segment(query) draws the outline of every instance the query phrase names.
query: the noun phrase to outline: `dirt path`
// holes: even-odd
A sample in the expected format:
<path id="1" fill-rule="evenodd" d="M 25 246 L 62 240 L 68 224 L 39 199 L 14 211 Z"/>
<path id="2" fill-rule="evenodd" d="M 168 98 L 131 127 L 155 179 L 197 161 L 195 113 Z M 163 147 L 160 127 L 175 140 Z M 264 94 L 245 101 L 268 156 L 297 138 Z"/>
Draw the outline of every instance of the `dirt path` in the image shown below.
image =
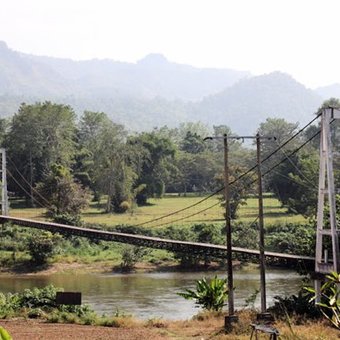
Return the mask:
<path id="1" fill-rule="evenodd" d="M 86 340 L 105 340 L 112 339 L 119 340 L 152 339 L 159 340 L 169 339 L 167 335 L 162 335 L 162 330 L 147 328 L 118 328 L 94 326 L 87 326 L 64 324 L 56 324 L 46 323 L 42 321 L 34 320 L 1 320 L 0 325 L 8 331 L 14 340 L 59 340 L 63 339 Z"/>

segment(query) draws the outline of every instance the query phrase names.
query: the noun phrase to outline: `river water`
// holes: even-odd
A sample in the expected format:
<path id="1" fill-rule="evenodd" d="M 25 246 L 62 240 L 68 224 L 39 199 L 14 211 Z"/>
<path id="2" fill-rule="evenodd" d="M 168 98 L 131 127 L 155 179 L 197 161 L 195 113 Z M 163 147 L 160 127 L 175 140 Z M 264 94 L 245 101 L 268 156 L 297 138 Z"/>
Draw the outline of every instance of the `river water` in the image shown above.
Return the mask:
<path id="1" fill-rule="evenodd" d="M 19 292 L 26 288 L 41 287 L 51 284 L 57 287 L 62 287 L 66 291 L 77 291 L 82 292 L 82 302 L 90 305 L 94 310 L 100 314 L 104 313 L 111 314 L 118 310 L 142 319 L 156 318 L 173 319 L 189 319 L 200 310 L 194 306 L 194 301 L 186 300 L 176 294 L 186 288 L 194 288 L 196 280 L 206 277 L 225 277 L 227 272 L 168 272 L 166 273 L 110 274 L 76 274 L 62 273 L 50 275 L 34 276 L 11 276 L 1 275 L 0 292 Z M 278 295 L 283 296 L 297 293 L 302 284 L 302 278 L 295 271 L 279 269 L 267 269 L 266 276 L 267 304 L 272 304 L 274 296 Z M 234 271 L 235 301 L 235 309 L 242 308 L 245 304 L 245 299 L 259 288 L 259 271 L 255 268 L 246 268 Z M 255 307 L 259 307 L 260 299 L 259 293 L 255 302 Z"/>

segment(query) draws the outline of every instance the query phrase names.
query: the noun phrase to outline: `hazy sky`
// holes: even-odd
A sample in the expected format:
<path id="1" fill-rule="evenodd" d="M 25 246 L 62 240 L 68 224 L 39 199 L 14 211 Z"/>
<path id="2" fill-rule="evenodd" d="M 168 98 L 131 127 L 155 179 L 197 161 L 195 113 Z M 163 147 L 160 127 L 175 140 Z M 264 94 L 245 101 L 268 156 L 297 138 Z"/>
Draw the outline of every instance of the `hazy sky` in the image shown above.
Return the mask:
<path id="1" fill-rule="evenodd" d="M 0 0 L 0 40 L 6 41 L 10 48 L 28 53 L 76 59 L 107 58 L 119 61 L 135 62 L 150 53 L 162 53 L 171 61 L 203 67 L 231 68 L 250 71 L 254 74 L 260 74 L 278 70 L 289 73 L 297 80 L 310 87 L 322 86 L 340 81 L 340 0 L 335 0 Z"/>

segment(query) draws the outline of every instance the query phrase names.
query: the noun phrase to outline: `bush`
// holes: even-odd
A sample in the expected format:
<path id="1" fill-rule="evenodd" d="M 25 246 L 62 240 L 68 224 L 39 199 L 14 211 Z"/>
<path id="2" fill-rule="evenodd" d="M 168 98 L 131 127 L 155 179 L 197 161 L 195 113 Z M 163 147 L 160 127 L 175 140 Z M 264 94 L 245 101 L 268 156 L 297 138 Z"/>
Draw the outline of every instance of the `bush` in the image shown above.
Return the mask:
<path id="1" fill-rule="evenodd" d="M 340 274 L 336 273 L 337 272 L 333 272 L 326 276 L 326 281 L 321 288 L 321 302 L 317 303 L 323 315 L 338 329 L 340 329 Z M 311 301 L 313 301 L 316 295 L 315 289 L 309 287 L 305 289 L 312 295 Z"/>
<path id="2" fill-rule="evenodd" d="M 119 209 L 121 213 L 124 213 L 131 208 L 131 204 L 127 201 L 124 201 L 120 203 L 119 208 L 121 209 Z"/>
<path id="3" fill-rule="evenodd" d="M 67 225 L 77 226 L 81 226 L 82 224 L 82 223 L 80 215 L 77 214 L 61 213 L 60 214 L 54 213 L 52 216 L 54 222 Z"/>
<path id="4" fill-rule="evenodd" d="M 220 311 L 223 307 L 228 296 L 227 283 L 227 279 L 220 279 L 216 276 L 208 282 L 206 278 L 196 281 L 196 291 L 186 289 L 184 293 L 177 293 L 186 299 L 194 299 L 196 304 L 204 309 L 209 310 Z"/>
<path id="5" fill-rule="evenodd" d="M 278 317 L 286 317 L 287 315 L 291 316 L 295 315 L 296 316 L 301 316 L 311 318 L 317 318 L 321 316 L 320 310 L 316 307 L 314 302 L 312 300 L 313 294 L 309 292 L 305 289 L 301 289 L 297 295 L 292 295 L 287 297 L 274 296 L 275 304 L 267 310 L 272 313 Z"/>
<path id="6" fill-rule="evenodd" d="M 36 233 L 29 238 L 28 243 L 28 249 L 31 256 L 32 262 L 39 265 L 45 264 L 47 262 L 48 258 L 52 256 L 55 252 L 57 248 L 57 245 L 61 239 L 61 235 L 55 235 L 49 232 L 43 231 L 42 232 Z"/>
<path id="7" fill-rule="evenodd" d="M 136 246 L 135 246 L 128 245 L 123 248 L 122 253 L 122 259 L 121 268 L 126 271 L 128 271 L 132 269 L 138 261 L 140 261 L 144 255 L 146 255 L 148 251 L 145 248 Z"/>

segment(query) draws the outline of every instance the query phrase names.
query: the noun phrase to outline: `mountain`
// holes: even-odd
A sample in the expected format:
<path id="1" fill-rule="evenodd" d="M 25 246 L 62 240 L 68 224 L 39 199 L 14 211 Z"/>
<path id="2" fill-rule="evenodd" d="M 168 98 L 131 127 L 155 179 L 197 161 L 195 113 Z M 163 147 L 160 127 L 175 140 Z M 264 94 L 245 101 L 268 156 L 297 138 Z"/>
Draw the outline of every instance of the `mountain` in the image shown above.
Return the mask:
<path id="1" fill-rule="evenodd" d="M 272 73 L 241 80 L 237 83 L 218 94 L 209 96 L 205 98 L 199 103 L 195 104 L 193 111 L 190 115 L 205 122 L 212 122 L 215 124 L 226 124 L 239 133 L 247 134 L 255 132 L 260 123 L 269 117 L 276 117 L 285 118 L 287 121 L 305 123 L 312 119 L 313 115 L 321 104 L 323 100 L 318 94 L 299 83 L 289 75 L 279 72 Z"/>
<path id="2" fill-rule="evenodd" d="M 204 69 L 170 62 L 161 54 L 151 54 L 136 63 L 126 63 L 109 60 L 98 60 L 76 61 L 65 59 L 30 55 L 10 50 L 4 42 L 0 42 L 0 116 L 7 116 L 15 113 L 22 102 L 31 103 L 48 100 L 60 103 L 71 105 L 79 116 L 84 110 L 101 111 L 106 112 L 113 121 L 125 125 L 127 129 L 136 131 L 147 130 L 157 126 L 167 125 L 172 127 L 186 121 L 201 121 L 211 125 L 225 124 L 230 126 L 235 133 L 242 134 L 254 133 L 260 123 L 268 117 L 282 117 L 289 121 L 304 123 L 310 120 L 323 100 L 318 92 L 308 89 L 288 75 L 279 72 L 253 77 L 247 72 L 224 69 Z"/>
<path id="3" fill-rule="evenodd" d="M 334 83 L 336 84 L 328 85 L 330 86 L 319 87 L 315 89 L 315 93 L 316 92 L 326 100 L 326 99 L 333 98 L 340 98 L 340 84 L 338 83 Z"/>
<path id="4" fill-rule="evenodd" d="M 4 42 L 0 42 L 0 95 L 20 95 L 32 96 L 39 94 L 40 96 L 65 94 L 70 90 L 67 83 L 61 74 L 60 74 L 47 65 L 31 60 L 24 55 L 20 53 L 10 50 Z"/>
<path id="5" fill-rule="evenodd" d="M 57 73 L 66 79 L 67 83 L 71 85 L 75 94 L 85 95 L 90 94 L 101 95 L 105 94 L 108 95 L 117 94 L 123 96 L 132 96 L 144 99 L 152 99 L 157 97 L 161 97 L 170 100 L 177 100 L 192 101 L 199 100 L 204 96 L 216 93 L 233 84 L 243 78 L 251 75 L 247 72 L 224 69 L 204 69 L 170 62 L 163 56 L 159 54 L 151 54 L 136 63 L 127 63 L 117 62 L 110 60 L 100 60 L 76 61 L 68 59 L 62 59 L 46 57 L 40 57 L 20 54 L 25 59 L 43 65 Z"/>

